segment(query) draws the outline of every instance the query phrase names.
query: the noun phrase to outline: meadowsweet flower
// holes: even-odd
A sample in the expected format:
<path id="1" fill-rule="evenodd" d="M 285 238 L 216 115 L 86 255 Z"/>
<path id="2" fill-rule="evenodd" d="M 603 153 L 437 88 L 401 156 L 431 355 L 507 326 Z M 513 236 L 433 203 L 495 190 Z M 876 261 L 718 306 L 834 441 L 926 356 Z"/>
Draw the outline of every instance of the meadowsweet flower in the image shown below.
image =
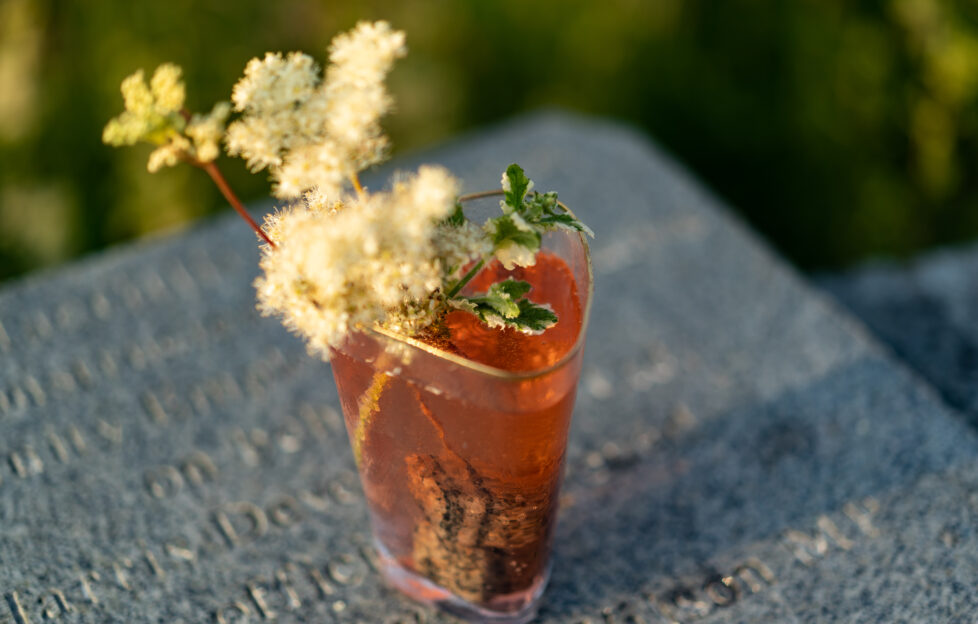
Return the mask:
<path id="1" fill-rule="evenodd" d="M 431 298 L 442 287 L 444 277 L 435 240 L 442 220 L 453 211 L 459 183 L 444 169 L 426 165 L 413 176 L 397 179 L 390 192 L 348 197 L 341 209 L 311 210 L 301 205 L 278 213 L 265 227 L 277 246 L 265 248 L 260 264 L 265 274 L 256 281 L 260 311 L 265 314 L 281 315 L 286 326 L 305 337 L 311 351 L 326 359 L 352 329 L 385 322 L 396 331 L 413 333 L 434 321 L 437 306 Z"/>
<path id="2" fill-rule="evenodd" d="M 114 145 L 131 145 L 143 140 L 159 145 L 168 141 L 170 134 L 183 128 L 183 121 L 178 112 L 184 101 L 184 88 L 179 79 L 181 69 L 173 64 L 165 64 L 158 67 L 151 80 L 151 85 L 147 84 L 142 69 L 123 79 L 121 90 L 125 108 L 124 112 L 109 122 L 103 132 L 103 142 Z"/>
<path id="3" fill-rule="evenodd" d="M 179 112 L 184 105 L 185 97 L 185 85 L 181 80 L 182 68 L 173 64 L 167 63 L 159 66 L 154 73 L 150 83 L 150 91 L 155 105 L 158 111 L 163 114 Z"/>
<path id="4" fill-rule="evenodd" d="M 209 162 L 215 160 L 220 152 L 220 143 L 224 135 L 225 123 L 231 111 L 231 105 L 226 102 L 220 102 L 215 105 L 210 113 L 206 115 L 194 115 L 185 130 L 186 135 L 193 141 L 193 151 L 196 159 L 202 162 Z"/>
<path id="5" fill-rule="evenodd" d="M 435 239 L 438 256 L 442 264 L 443 270 L 447 278 L 458 279 L 470 263 L 488 255 L 493 252 L 493 244 L 483 229 L 468 221 L 459 226 L 441 226 Z"/>
<path id="6" fill-rule="evenodd" d="M 172 64 L 164 64 L 157 67 L 148 85 L 141 69 L 123 80 L 121 87 L 125 108 L 123 113 L 108 122 L 103 132 L 103 142 L 114 145 L 131 145 L 143 140 L 158 146 L 150 155 L 147 165 L 149 172 L 155 172 L 166 166 L 173 166 L 185 158 L 207 163 L 217 158 L 220 151 L 219 144 L 224 132 L 224 124 L 230 112 L 228 103 L 218 103 L 208 115 L 194 115 L 188 123 L 183 116 L 185 97 L 185 86 L 181 79 L 182 68 Z"/>
<path id="7" fill-rule="evenodd" d="M 335 38 L 330 47 L 330 63 L 323 81 L 311 56 L 293 52 L 286 56 L 270 53 L 263 59 L 252 59 L 246 67 L 244 76 L 234 87 L 232 101 L 243 116 L 228 127 L 227 142 L 229 153 L 244 157 L 253 171 L 269 169 L 277 198 L 298 198 L 314 187 L 329 195 L 339 195 L 347 182 L 360 171 L 383 160 L 388 152 L 388 140 L 380 128 L 379 120 L 393 105 L 384 85 L 384 79 L 394 61 L 406 54 L 403 32 L 393 31 L 387 22 L 362 23 L 351 31 Z"/>
<path id="8" fill-rule="evenodd" d="M 191 142 L 185 137 L 175 133 L 168 142 L 157 148 L 150 154 L 147 167 L 150 172 L 154 173 L 165 166 L 174 166 L 179 163 L 182 156 L 193 149 Z"/>

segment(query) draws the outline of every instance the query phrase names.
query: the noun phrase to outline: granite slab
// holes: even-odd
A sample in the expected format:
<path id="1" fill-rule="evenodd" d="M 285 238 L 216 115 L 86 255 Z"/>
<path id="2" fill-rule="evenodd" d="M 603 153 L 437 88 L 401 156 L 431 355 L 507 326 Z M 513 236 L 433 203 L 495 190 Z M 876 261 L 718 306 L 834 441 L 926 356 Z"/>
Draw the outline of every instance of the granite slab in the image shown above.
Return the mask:
<path id="1" fill-rule="evenodd" d="M 881 340 L 939 391 L 948 404 L 961 411 L 973 426 L 978 425 L 978 296 L 978 247 L 972 245 L 934 251 L 904 262 L 879 260 L 838 274 L 818 276 L 817 281 L 864 321 Z"/>
<path id="2" fill-rule="evenodd" d="M 396 162 L 367 181 L 377 187 L 392 169 L 440 161 L 462 177 L 471 191 L 494 187 L 507 164 L 520 161 L 542 191 L 552 188 L 595 229 L 596 298 L 570 445 L 553 577 L 538 621 L 601 624 L 652 622 L 831 622 L 970 621 L 976 611 L 978 439 L 929 385 L 876 343 L 863 326 L 789 268 L 676 163 L 632 130 L 607 122 L 548 113 L 522 118 Z M 308 357 L 299 341 L 253 311 L 256 241 L 245 227 L 229 216 L 159 240 L 139 242 L 0 289 L 0 623 L 77 622 L 324 622 L 435 623 L 455 620 L 414 605 L 384 587 L 375 571 L 365 510 L 328 366 Z"/>

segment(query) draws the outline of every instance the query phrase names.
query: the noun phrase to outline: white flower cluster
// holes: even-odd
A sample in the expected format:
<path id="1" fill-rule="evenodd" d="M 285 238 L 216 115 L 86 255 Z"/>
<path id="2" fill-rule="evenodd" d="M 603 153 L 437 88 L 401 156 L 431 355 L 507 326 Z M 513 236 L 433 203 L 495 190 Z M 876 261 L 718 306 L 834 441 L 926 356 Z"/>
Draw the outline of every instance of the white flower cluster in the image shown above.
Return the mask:
<path id="1" fill-rule="evenodd" d="M 393 31 L 388 22 L 373 23 L 361 22 L 351 31 L 336 37 L 330 47 L 330 65 L 322 82 L 315 63 L 309 55 L 293 52 L 286 56 L 270 53 L 263 59 L 252 59 L 246 67 L 244 77 L 235 85 L 232 98 L 236 110 L 244 114 L 228 128 L 227 144 L 229 153 L 245 157 L 253 171 L 268 168 L 275 184 L 275 195 L 281 198 L 297 198 L 314 188 L 329 197 L 339 195 L 344 184 L 360 171 L 383 160 L 389 142 L 381 131 L 379 120 L 393 105 L 384 85 L 384 80 L 394 61 L 406 54 L 403 31 Z"/>
<path id="2" fill-rule="evenodd" d="M 230 105 L 226 102 L 218 103 L 208 115 L 195 115 L 188 124 L 181 114 L 185 99 L 185 86 L 181 79 L 182 68 L 172 64 L 163 64 L 156 69 L 148 85 L 141 69 L 123 80 L 121 88 L 126 110 L 107 124 L 103 132 L 103 142 L 114 145 L 131 145 L 144 140 L 159 146 L 150 154 L 148 165 L 149 172 L 155 172 L 164 166 L 174 166 L 184 157 L 207 163 L 217 158 L 220 152 L 219 144 L 224 132 L 224 124 L 230 112 Z"/>
<path id="3" fill-rule="evenodd" d="M 276 247 L 265 247 L 261 263 L 264 275 L 256 281 L 260 311 L 282 316 L 287 327 L 306 338 L 311 351 L 328 359 L 330 348 L 338 346 L 351 330 L 380 323 L 402 333 L 414 333 L 432 321 L 438 303 L 432 296 L 443 286 L 444 270 L 439 257 L 439 223 L 453 211 L 459 183 L 443 168 L 425 165 L 413 176 L 397 180 L 390 192 L 349 197 L 341 208 L 309 209 L 302 205 L 275 215 L 265 227 Z"/>

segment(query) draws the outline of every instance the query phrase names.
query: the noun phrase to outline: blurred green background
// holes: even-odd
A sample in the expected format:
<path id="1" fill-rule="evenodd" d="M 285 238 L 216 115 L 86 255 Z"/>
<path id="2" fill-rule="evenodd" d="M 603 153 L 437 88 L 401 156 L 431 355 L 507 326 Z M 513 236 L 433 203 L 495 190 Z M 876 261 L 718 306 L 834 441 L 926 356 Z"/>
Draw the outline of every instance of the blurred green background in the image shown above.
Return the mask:
<path id="1" fill-rule="evenodd" d="M 384 18 L 408 32 L 409 56 L 397 66 L 390 82 L 399 110 L 385 122 L 398 151 L 409 150 L 527 109 L 552 106 L 618 118 L 648 132 L 689 166 L 804 270 L 839 267 L 871 255 L 907 255 L 928 246 L 978 237 L 978 2 L 942 0 L 847 1 L 837 0 L 496 0 L 331 2 L 308 0 L 205 0 L 61 2 L 50 0 L 0 0 L 0 280 L 130 238 L 177 226 L 226 207 L 206 176 L 187 166 L 148 175 L 145 165 L 149 147 L 113 149 L 100 143 L 102 125 L 122 109 L 118 83 L 132 71 L 172 60 L 185 68 L 190 108 L 204 110 L 229 95 L 247 60 L 268 50 L 304 50 L 323 60 L 329 38 L 360 20 Z M 224 158 L 220 163 L 243 198 L 266 196 L 265 176 L 247 176 L 241 160 Z"/>

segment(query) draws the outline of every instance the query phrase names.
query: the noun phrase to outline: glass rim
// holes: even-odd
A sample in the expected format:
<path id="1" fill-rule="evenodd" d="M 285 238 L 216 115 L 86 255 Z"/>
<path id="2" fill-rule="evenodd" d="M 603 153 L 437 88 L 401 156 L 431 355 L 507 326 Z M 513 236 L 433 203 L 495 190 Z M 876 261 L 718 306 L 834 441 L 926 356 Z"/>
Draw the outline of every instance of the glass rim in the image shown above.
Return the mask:
<path id="1" fill-rule="evenodd" d="M 573 345 L 559 360 L 543 368 L 524 371 L 510 371 L 480 363 L 424 343 L 414 338 L 400 334 L 376 325 L 364 329 L 369 333 L 376 334 L 405 344 L 457 365 L 491 377 L 512 380 L 528 380 L 543 376 L 560 369 L 571 361 L 583 347 L 593 298 L 593 270 L 589 245 L 585 233 L 576 232 L 583 248 L 587 281 L 585 303 L 581 319 L 581 329 Z M 504 195 L 505 191 L 498 189 L 459 196 L 458 201 L 462 202 L 489 197 Z M 562 201 L 556 200 L 559 206 L 576 218 L 573 212 Z"/>

